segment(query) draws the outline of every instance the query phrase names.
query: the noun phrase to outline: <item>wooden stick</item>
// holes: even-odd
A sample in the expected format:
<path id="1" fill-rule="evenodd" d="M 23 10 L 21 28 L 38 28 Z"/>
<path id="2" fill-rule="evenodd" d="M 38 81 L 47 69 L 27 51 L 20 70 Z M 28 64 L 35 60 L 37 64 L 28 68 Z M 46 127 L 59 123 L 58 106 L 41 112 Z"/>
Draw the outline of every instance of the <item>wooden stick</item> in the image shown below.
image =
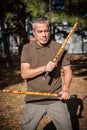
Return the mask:
<path id="1" fill-rule="evenodd" d="M 60 49 L 58 51 L 56 55 L 53 60 L 53 62 L 56 62 L 58 59 L 64 48 L 68 40 L 76 28 L 78 24 L 77 22 L 76 22 L 69 33 L 62 45 Z M 42 79 L 46 79 L 46 78 L 49 73 L 50 72 L 46 72 L 44 78 Z"/>
<path id="2" fill-rule="evenodd" d="M 40 92 L 32 92 L 26 91 L 14 90 L 3 90 L 3 92 L 9 93 L 22 94 L 37 95 L 40 96 L 47 96 L 56 97 L 60 97 L 60 94 L 55 94 L 43 92 L 44 93 Z"/>

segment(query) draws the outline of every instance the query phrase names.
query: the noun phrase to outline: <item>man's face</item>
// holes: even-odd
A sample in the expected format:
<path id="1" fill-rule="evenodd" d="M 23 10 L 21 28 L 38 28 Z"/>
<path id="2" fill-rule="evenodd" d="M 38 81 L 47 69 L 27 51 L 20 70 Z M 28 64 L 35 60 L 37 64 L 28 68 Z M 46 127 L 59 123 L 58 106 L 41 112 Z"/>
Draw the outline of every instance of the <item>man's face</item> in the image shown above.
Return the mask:
<path id="1" fill-rule="evenodd" d="M 34 28 L 33 33 L 37 41 L 37 43 L 41 44 L 39 45 L 44 45 L 48 42 L 50 34 L 49 28 L 47 23 L 35 23 L 35 24 Z"/>

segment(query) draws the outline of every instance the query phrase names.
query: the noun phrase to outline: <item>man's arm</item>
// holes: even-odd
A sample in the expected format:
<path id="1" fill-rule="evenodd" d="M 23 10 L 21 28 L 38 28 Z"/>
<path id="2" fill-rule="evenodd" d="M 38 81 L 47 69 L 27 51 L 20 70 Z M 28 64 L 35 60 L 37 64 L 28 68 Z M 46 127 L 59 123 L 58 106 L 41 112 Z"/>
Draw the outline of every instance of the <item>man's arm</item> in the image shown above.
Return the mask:
<path id="1" fill-rule="evenodd" d="M 43 66 L 33 69 L 30 68 L 30 64 L 28 63 L 21 63 L 21 75 L 23 79 L 33 78 L 38 75 L 44 72 L 45 72 L 45 66 Z"/>
<path id="2" fill-rule="evenodd" d="M 63 67 L 64 73 L 64 83 L 62 89 L 63 90 L 59 93 L 62 94 L 61 99 L 65 99 L 66 100 L 70 98 L 70 95 L 69 90 L 72 79 L 72 70 L 70 65 L 66 66 Z"/>
<path id="3" fill-rule="evenodd" d="M 29 63 L 21 63 L 21 75 L 23 79 L 33 78 L 40 74 L 42 74 L 44 72 L 50 71 L 51 72 L 54 68 L 56 65 L 57 64 L 51 61 L 50 60 L 47 64 L 47 65 L 42 66 L 35 68 L 31 68 Z"/>

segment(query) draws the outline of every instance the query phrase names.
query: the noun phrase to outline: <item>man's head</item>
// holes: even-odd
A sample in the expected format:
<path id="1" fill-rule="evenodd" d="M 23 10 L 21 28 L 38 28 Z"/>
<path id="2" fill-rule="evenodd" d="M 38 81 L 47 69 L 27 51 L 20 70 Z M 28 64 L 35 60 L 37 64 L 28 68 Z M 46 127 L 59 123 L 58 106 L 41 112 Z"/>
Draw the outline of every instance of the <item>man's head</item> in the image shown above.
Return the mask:
<path id="1" fill-rule="evenodd" d="M 46 45 L 46 42 L 47 44 L 50 36 L 50 29 L 48 21 L 44 18 L 39 18 L 36 20 L 35 21 L 33 24 L 33 35 L 34 35 L 36 39 L 38 44 L 43 46 Z"/>

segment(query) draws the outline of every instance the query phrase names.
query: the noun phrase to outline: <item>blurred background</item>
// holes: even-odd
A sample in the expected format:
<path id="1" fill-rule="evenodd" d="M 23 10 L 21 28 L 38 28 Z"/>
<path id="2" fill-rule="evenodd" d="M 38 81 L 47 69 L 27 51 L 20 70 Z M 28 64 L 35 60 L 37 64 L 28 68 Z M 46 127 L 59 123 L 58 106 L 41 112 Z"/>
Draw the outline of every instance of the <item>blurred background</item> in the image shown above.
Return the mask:
<path id="1" fill-rule="evenodd" d="M 78 22 L 78 26 L 69 39 L 66 45 L 66 49 L 68 49 L 68 53 L 70 54 L 71 62 L 73 73 L 73 79 L 71 84 L 70 91 L 72 95 L 75 95 L 73 99 L 72 99 L 68 102 L 70 114 L 71 114 L 71 118 L 73 126 L 73 130 L 87 130 L 87 0 L 0 0 L 0 130 L 20 130 L 21 127 L 22 113 L 24 105 L 24 99 L 25 95 L 3 93 L 2 89 L 10 89 L 15 90 L 26 91 L 26 82 L 21 78 L 20 69 L 20 57 L 23 46 L 27 43 L 36 41 L 32 33 L 32 25 L 34 20 L 39 17 L 45 17 L 49 20 L 51 31 L 51 38 L 58 42 L 62 45 L 65 39 L 69 33 L 75 23 Z M 45 117 L 40 123 L 38 129 L 39 130 L 55 130 L 55 128 L 48 122 L 50 121 L 49 117 Z M 63 78 L 63 73 L 62 76 Z"/>
<path id="2" fill-rule="evenodd" d="M 78 22 L 78 26 L 77 28 L 68 41 L 67 45 L 68 44 L 70 44 L 68 53 L 73 54 L 86 54 L 87 52 L 87 0 L 7 0 L 2 0 L 4 1 L 0 1 L 0 57 L 4 57 L 5 58 L 7 63 L 6 64 L 7 66 L 11 66 L 12 64 L 11 54 L 12 55 L 17 55 L 20 57 L 21 52 L 23 45 L 30 41 L 30 40 L 33 41 L 34 39 L 32 32 L 32 24 L 35 19 L 42 16 L 47 18 L 49 20 L 51 29 L 52 38 L 56 41 L 60 42 L 62 44 L 64 40 L 68 34 L 70 30 L 75 23 L 76 22 Z"/>

